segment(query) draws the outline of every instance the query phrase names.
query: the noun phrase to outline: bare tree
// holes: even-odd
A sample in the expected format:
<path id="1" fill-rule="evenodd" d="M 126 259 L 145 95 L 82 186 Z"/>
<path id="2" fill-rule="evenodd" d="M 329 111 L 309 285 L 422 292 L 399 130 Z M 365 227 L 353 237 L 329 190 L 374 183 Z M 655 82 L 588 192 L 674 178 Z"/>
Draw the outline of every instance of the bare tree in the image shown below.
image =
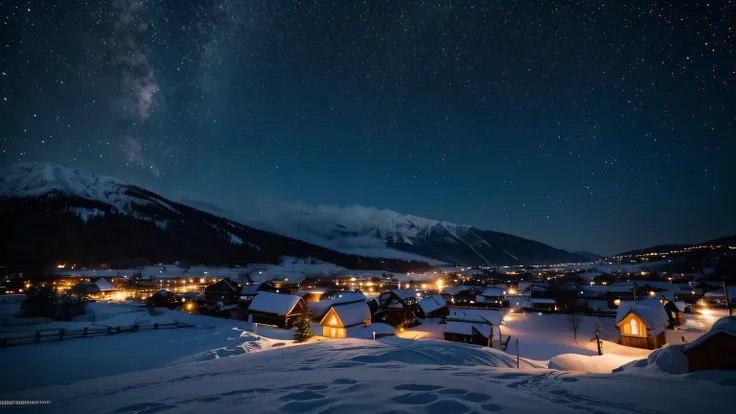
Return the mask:
<path id="1" fill-rule="evenodd" d="M 577 312 L 574 307 L 570 308 L 566 308 L 566 310 L 569 314 L 567 317 L 573 331 L 573 337 L 577 345 L 577 335 L 578 329 L 584 317 L 584 315 Z"/>

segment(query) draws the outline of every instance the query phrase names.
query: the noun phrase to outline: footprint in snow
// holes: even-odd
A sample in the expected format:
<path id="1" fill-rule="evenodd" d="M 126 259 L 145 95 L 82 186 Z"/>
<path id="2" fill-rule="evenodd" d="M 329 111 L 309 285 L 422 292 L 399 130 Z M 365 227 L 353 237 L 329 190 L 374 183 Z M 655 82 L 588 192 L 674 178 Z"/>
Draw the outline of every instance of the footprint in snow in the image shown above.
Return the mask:
<path id="1" fill-rule="evenodd" d="M 436 401 L 438 397 L 432 393 L 409 393 L 390 398 L 394 401 L 400 404 L 407 405 L 421 405 L 430 403 Z"/>
<path id="2" fill-rule="evenodd" d="M 415 391 L 433 391 L 443 388 L 438 386 L 433 385 L 419 384 L 401 384 L 394 387 L 394 390 Z"/>

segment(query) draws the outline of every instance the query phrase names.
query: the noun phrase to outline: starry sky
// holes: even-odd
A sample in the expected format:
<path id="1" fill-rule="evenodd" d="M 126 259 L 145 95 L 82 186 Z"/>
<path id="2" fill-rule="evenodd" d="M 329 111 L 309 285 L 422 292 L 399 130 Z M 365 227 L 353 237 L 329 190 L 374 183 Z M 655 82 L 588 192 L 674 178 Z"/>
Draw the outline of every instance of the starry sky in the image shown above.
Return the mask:
<path id="1" fill-rule="evenodd" d="M 736 6 L 733 1 L 694 2 L 670 1 L 499 1 L 443 0 L 398 1 L 102 0 L 98 1 L 14 0 L 0 2 L 0 118 L 3 167 L 21 161 L 54 162 L 142 185 L 174 199 L 202 200 L 247 217 L 249 209 L 297 201 L 312 205 L 365 205 L 507 232 L 564 248 L 606 254 L 662 243 L 694 242 L 736 233 L 735 105 L 736 63 Z"/>

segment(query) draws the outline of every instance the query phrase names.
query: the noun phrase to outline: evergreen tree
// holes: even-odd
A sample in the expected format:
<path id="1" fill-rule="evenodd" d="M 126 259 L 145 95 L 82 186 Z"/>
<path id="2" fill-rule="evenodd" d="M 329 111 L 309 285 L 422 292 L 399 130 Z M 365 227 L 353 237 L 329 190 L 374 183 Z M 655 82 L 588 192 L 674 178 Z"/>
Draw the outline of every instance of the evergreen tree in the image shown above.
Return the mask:
<path id="1" fill-rule="evenodd" d="M 309 314 L 303 314 L 295 321 L 294 326 L 294 340 L 298 343 L 304 342 L 314 335 L 311 328 L 311 318 Z"/>

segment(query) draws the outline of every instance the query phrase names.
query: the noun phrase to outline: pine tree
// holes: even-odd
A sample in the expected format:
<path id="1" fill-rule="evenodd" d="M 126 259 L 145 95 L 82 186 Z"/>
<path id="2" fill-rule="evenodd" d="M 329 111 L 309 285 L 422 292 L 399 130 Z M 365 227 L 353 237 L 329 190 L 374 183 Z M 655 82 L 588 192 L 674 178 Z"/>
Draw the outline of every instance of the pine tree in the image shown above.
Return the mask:
<path id="1" fill-rule="evenodd" d="M 311 327 L 311 319 L 309 314 L 303 314 L 296 319 L 294 325 L 294 340 L 298 343 L 307 341 L 313 334 Z"/>

